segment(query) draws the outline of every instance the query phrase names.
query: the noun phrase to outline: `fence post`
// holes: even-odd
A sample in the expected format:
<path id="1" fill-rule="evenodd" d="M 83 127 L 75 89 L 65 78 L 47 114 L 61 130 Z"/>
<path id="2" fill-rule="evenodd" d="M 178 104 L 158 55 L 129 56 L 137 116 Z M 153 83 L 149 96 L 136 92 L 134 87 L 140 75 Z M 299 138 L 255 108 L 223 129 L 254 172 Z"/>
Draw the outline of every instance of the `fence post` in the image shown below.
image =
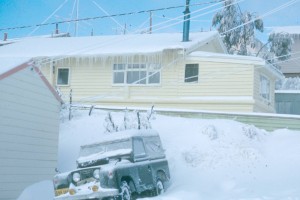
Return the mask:
<path id="1" fill-rule="evenodd" d="M 72 105 L 72 90 L 71 88 L 69 96 L 70 100 L 69 105 L 69 119 L 70 121 L 72 116 L 71 115 L 71 111 L 72 107 L 71 109 Z"/>

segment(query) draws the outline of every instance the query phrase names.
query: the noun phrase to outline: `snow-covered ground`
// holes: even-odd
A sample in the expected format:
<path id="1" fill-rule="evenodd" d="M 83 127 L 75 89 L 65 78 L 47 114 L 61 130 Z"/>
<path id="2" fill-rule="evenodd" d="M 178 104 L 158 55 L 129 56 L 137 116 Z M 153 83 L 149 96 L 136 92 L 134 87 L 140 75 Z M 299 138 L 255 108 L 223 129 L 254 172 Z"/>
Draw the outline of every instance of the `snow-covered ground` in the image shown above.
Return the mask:
<path id="1" fill-rule="evenodd" d="M 228 120 L 211 120 L 184 118 L 156 115 L 156 119 L 152 121 L 152 128 L 159 131 L 168 158 L 172 181 L 172 185 L 162 196 L 151 198 L 151 200 L 208 200 L 212 199 L 225 200 L 300 200 L 300 131 L 280 130 L 269 132 L 237 122 Z M 88 111 L 78 111 L 74 113 L 74 118 L 70 121 L 61 122 L 58 167 L 61 172 L 74 169 L 80 145 L 100 141 L 105 131 L 104 123 L 107 112 L 97 110 L 93 112 L 92 116 L 88 116 Z M 18 200 L 52 200 L 54 192 L 51 180 L 46 180 L 28 187 L 21 195 Z M 112 113 L 113 117 L 119 120 L 123 117 L 123 113 Z"/>

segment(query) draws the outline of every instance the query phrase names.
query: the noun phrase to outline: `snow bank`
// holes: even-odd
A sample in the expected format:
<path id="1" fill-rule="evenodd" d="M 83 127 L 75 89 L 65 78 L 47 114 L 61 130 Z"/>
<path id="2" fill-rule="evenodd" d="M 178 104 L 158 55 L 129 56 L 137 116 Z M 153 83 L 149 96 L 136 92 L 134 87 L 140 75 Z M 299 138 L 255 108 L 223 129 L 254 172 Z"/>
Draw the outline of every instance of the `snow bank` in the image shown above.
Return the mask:
<path id="1" fill-rule="evenodd" d="M 299 186 L 300 174 L 300 132 L 283 129 L 270 133 L 252 126 L 229 120 L 209 120 L 174 117 L 158 115 L 152 122 L 152 127 L 159 132 L 165 149 L 171 172 L 172 185 L 162 196 L 150 198 L 154 200 L 170 200 L 233 199 L 248 200 L 283 199 L 296 200 L 300 199 L 300 190 Z M 60 129 L 59 159 L 58 167 L 61 172 L 76 168 L 75 161 L 78 155 L 80 145 L 97 142 L 108 133 L 104 133 L 104 120 L 106 112 L 95 110 L 92 116 L 88 116 L 88 111 L 75 111 L 73 120 L 62 122 Z M 112 113 L 113 118 L 122 122 L 123 113 Z M 48 191 L 53 193 L 52 185 L 39 185 Z M 34 194 L 35 187 L 29 187 L 26 192 Z M 52 198 L 47 196 L 39 199 L 47 200 Z M 18 200 L 26 200 L 21 196 Z"/>

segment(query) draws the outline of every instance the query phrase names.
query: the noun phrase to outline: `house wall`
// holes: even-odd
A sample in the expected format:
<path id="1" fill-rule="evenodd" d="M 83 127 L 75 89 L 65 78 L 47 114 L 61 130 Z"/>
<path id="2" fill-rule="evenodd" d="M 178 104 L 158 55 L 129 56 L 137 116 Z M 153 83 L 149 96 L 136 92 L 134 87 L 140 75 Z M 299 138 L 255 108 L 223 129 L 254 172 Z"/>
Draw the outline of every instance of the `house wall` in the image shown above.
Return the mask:
<path id="1" fill-rule="evenodd" d="M 253 65 L 240 64 L 238 63 L 215 62 L 193 59 L 183 61 L 183 57 L 176 51 L 163 57 L 167 59 L 162 60 L 161 82 L 159 85 L 145 86 L 140 85 L 128 86 L 112 85 L 112 67 L 116 59 L 120 62 L 126 58 L 108 59 L 110 58 L 102 59 L 67 59 L 56 64 L 56 68 L 61 67 L 70 67 L 70 71 L 71 77 L 69 86 L 61 86 L 60 89 L 64 94 L 66 102 L 68 102 L 71 87 L 73 91 L 73 101 L 83 104 L 92 104 L 127 107 L 131 106 L 150 107 L 153 105 L 158 108 L 171 108 L 194 109 L 228 111 L 251 112 L 254 110 L 254 105 L 253 94 L 254 88 L 253 83 L 254 79 L 253 70 Z M 199 63 L 199 79 L 198 83 L 184 83 L 185 63 Z M 141 61 L 145 58 L 138 57 Z"/>
<path id="2" fill-rule="evenodd" d="M 0 81 L 0 136 L 0 200 L 15 200 L 27 186 L 40 181 L 53 178 L 57 164 L 58 139 L 59 125 L 59 103 L 35 71 L 28 67 L 1 80 Z"/>

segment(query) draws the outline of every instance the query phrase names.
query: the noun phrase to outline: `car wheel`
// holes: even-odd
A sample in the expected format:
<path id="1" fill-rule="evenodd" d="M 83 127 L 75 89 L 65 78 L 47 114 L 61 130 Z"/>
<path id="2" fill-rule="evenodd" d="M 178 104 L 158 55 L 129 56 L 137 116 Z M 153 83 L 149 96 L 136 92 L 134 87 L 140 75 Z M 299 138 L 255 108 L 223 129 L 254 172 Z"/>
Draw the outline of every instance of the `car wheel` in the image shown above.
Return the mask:
<path id="1" fill-rule="evenodd" d="M 163 181 L 161 179 L 157 179 L 156 184 L 156 195 L 160 195 L 164 193 L 165 191 L 165 189 Z"/>
<path id="2" fill-rule="evenodd" d="M 120 194 L 121 200 L 132 200 L 131 195 L 131 191 L 129 186 L 127 182 L 126 181 L 122 181 L 121 184 L 121 192 Z"/>

